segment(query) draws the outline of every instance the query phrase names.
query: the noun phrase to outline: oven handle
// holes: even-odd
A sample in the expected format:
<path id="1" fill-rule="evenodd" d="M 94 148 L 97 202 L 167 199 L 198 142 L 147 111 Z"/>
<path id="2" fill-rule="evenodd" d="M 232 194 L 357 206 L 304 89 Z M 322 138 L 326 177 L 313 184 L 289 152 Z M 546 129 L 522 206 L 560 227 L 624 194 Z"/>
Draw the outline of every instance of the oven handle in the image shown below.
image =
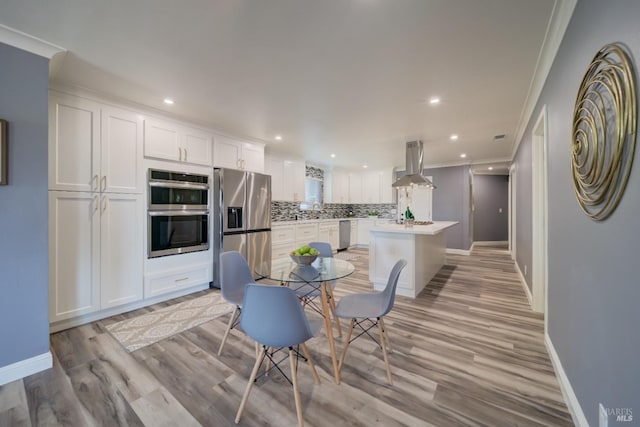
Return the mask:
<path id="1" fill-rule="evenodd" d="M 185 182 L 163 181 L 151 181 L 147 184 L 151 187 L 173 188 L 180 189 L 191 189 L 208 190 L 210 185 L 206 184 L 192 183 Z"/>
<path id="2" fill-rule="evenodd" d="M 183 216 L 204 215 L 208 215 L 210 211 L 206 210 L 181 210 L 177 211 L 148 211 L 148 216 Z"/>

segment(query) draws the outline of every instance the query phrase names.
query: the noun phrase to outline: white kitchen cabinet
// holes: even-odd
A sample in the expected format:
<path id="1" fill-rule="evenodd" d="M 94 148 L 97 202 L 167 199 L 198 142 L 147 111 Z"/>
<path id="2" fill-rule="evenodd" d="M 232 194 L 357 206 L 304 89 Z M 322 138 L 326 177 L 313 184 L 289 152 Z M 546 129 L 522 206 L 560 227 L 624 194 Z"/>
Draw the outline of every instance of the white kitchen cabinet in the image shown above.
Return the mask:
<path id="1" fill-rule="evenodd" d="M 391 169 L 378 172 L 379 176 L 379 185 L 380 203 L 394 203 L 394 194 L 396 190 L 392 187 L 393 181 L 393 171 Z"/>
<path id="2" fill-rule="evenodd" d="M 311 223 L 304 223 L 295 225 L 295 245 L 294 249 L 300 246 L 305 245 L 311 242 L 318 240 L 318 222 L 313 222 Z"/>
<path id="3" fill-rule="evenodd" d="M 285 201 L 301 202 L 305 200 L 305 187 L 306 169 L 304 161 L 293 161 L 285 160 L 283 164 L 283 181 L 284 185 L 283 190 Z"/>
<path id="4" fill-rule="evenodd" d="M 87 99 L 51 92 L 49 104 L 49 189 L 68 191 L 93 191 L 127 193 L 142 193 L 144 175 L 141 170 L 142 148 L 142 120 L 138 114 L 98 103 Z"/>
<path id="5" fill-rule="evenodd" d="M 272 200 L 277 201 L 300 202 L 305 200 L 305 161 L 285 160 L 270 156 L 265 159 L 265 173 L 271 175 L 272 179 Z"/>
<path id="6" fill-rule="evenodd" d="M 144 292 L 145 298 L 149 298 L 158 296 L 177 291 L 205 283 L 211 281 L 212 273 L 212 266 L 209 262 L 208 264 L 195 265 L 187 266 L 165 271 L 145 275 L 144 282 Z"/>
<path id="7" fill-rule="evenodd" d="M 368 172 L 362 174 L 362 194 L 361 198 L 362 202 L 367 203 L 380 203 L 380 174 L 377 172 Z"/>
<path id="8" fill-rule="evenodd" d="M 369 233 L 370 229 L 375 226 L 375 219 L 358 219 L 357 241 L 358 245 L 369 245 L 369 240 L 370 238 Z"/>
<path id="9" fill-rule="evenodd" d="M 52 323 L 142 299 L 142 241 L 143 237 L 141 219 L 143 212 L 141 195 L 56 191 L 49 191 L 49 317 Z"/>
<path id="10" fill-rule="evenodd" d="M 337 250 L 339 243 L 339 225 L 338 221 L 331 221 L 329 222 L 320 222 L 318 228 L 318 239 L 317 241 L 329 243 L 334 251 Z"/>
<path id="11" fill-rule="evenodd" d="M 350 246 L 355 246 L 358 242 L 358 220 L 353 219 L 349 222 L 351 222 L 350 227 Z"/>
<path id="12" fill-rule="evenodd" d="M 142 270 L 143 260 L 143 242 L 142 219 L 143 210 L 142 197 L 128 194 L 106 194 L 101 196 L 100 217 L 100 257 L 101 269 L 100 280 L 101 310 L 139 300 L 143 298 L 143 274 Z"/>
<path id="13" fill-rule="evenodd" d="M 264 172 L 264 146 L 259 144 L 247 142 L 232 138 L 220 135 L 215 135 L 214 140 L 214 166 L 219 167 L 259 172 Z"/>
<path id="14" fill-rule="evenodd" d="M 271 175 L 272 200 L 277 201 L 284 201 L 284 176 L 283 161 L 280 159 L 272 157 L 265 157 L 265 174 Z"/>
<path id="15" fill-rule="evenodd" d="M 169 121 L 153 119 L 145 119 L 144 124 L 144 153 L 145 157 L 154 158 L 207 166 L 212 166 L 212 156 L 213 144 L 211 135 L 201 130 L 180 125 Z"/>
<path id="16" fill-rule="evenodd" d="M 349 173 L 348 177 L 349 179 L 349 203 L 363 203 L 362 192 L 362 173 Z"/>
<path id="17" fill-rule="evenodd" d="M 349 203 L 350 200 L 349 195 L 349 176 L 346 172 L 338 171 L 331 171 L 332 191 L 332 196 L 330 201 L 333 203 Z"/>

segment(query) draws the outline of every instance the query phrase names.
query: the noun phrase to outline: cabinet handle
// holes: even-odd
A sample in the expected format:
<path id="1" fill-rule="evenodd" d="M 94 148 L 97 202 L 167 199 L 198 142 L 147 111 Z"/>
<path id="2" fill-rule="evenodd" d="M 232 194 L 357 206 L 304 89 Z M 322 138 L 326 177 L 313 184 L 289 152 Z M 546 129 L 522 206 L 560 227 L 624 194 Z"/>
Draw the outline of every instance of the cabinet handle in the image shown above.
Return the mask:
<path id="1" fill-rule="evenodd" d="M 102 212 L 105 212 L 107 208 L 107 201 L 106 196 L 103 196 L 102 201 Z"/>
<path id="2" fill-rule="evenodd" d="M 182 161 L 182 148 L 178 147 L 179 155 L 179 161 Z"/>
<path id="3" fill-rule="evenodd" d="M 106 191 L 107 185 L 107 177 L 105 174 L 102 178 L 102 190 L 100 191 Z"/>
<path id="4" fill-rule="evenodd" d="M 188 153 L 186 148 L 182 149 L 184 150 L 184 161 L 187 162 L 187 153 Z"/>
<path id="5" fill-rule="evenodd" d="M 96 195 L 93 200 L 94 206 L 93 212 L 97 212 L 99 207 L 99 203 L 98 196 Z"/>
<path id="6" fill-rule="evenodd" d="M 189 279 L 189 277 L 185 277 L 183 278 L 177 279 L 173 282 L 180 282 L 185 281 Z"/>
<path id="7" fill-rule="evenodd" d="M 243 159 L 241 160 L 242 164 L 242 168 L 244 171 L 245 167 L 245 160 Z"/>
<path id="8" fill-rule="evenodd" d="M 99 187 L 99 178 L 97 174 L 96 173 L 93 177 L 94 185 L 94 191 L 98 191 Z"/>

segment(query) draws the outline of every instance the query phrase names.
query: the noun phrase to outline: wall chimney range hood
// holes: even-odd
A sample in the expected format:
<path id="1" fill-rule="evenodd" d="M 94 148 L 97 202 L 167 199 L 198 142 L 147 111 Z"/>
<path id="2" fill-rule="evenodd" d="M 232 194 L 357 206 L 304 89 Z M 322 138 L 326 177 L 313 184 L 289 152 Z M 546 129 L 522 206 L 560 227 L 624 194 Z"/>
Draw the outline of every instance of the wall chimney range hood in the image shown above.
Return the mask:
<path id="1" fill-rule="evenodd" d="M 422 176 L 423 166 L 423 141 L 411 141 L 406 143 L 406 174 L 391 185 L 395 188 L 408 187 L 413 185 L 424 186 L 434 189 L 436 188 L 430 180 Z"/>

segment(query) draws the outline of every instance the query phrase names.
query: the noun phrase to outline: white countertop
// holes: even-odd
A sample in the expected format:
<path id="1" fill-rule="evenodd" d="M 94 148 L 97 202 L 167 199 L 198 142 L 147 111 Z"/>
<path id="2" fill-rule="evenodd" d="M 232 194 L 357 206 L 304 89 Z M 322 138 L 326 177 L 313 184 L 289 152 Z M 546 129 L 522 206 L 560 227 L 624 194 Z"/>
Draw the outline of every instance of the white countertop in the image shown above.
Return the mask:
<path id="1" fill-rule="evenodd" d="M 458 221 L 436 221 L 432 224 L 428 225 L 414 225 L 411 227 L 406 227 L 401 224 L 388 224 L 376 226 L 369 231 L 373 233 L 396 233 L 405 234 L 436 235 L 458 224 Z"/>

